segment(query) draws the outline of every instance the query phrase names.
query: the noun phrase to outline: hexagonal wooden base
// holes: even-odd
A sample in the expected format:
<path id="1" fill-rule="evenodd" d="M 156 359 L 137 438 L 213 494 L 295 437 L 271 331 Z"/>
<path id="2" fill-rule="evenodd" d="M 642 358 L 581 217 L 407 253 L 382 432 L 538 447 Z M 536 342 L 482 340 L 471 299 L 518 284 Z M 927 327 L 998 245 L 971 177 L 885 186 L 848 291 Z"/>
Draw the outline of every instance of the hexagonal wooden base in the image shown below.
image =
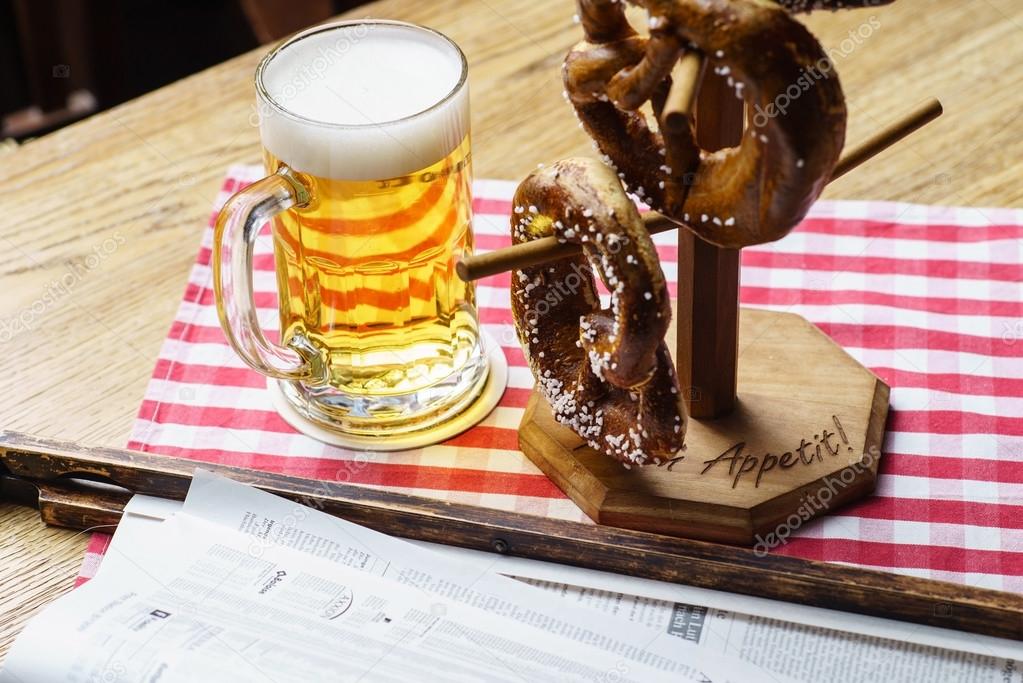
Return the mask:
<path id="1" fill-rule="evenodd" d="M 739 403 L 735 413 L 716 420 L 690 421 L 686 450 L 674 462 L 627 470 L 613 460 L 587 447 L 575 433 L 555 421 L 546 402 L 534 391 L 519 429 L 521 450 L 595 521 L 603 524 L 698 539 L 746 545 L 776 545 L 770 535 L 793 530 L 807 520 L 868 494 L 874 490 L 890 388 L 805 319 L 790 313 L 743 309 L 740 316 L 738 385 Z"/>

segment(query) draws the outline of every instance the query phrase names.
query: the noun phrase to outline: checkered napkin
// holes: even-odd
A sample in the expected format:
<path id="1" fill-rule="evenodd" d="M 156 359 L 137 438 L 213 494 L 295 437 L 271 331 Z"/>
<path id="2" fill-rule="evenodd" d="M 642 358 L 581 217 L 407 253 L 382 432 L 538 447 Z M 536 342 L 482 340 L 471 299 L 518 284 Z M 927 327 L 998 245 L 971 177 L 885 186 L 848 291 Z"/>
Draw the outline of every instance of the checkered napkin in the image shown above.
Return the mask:
<path id="1" fill-rule="evenodd" d="M 809 319 L 892 386 L 891 410 L 877 495 L 800 528 L 788 544 L 773 552 L 1023 592 L 1023 363 L 1018 359 L 1023 351 L 1023 210 L 946 208 L 882 202 L 821 201 L 799 228 L 778 243 L 743 250 L 741 299 L 744 305 L 796 312 Z M 128 447 L 153 453 L 377 487 L 458 502 L 564 519 L 585 520 L 583 514 L 517 450 L 517 429 L 533 381 L 513 332 L 508 273 L 481 281 L 477 292 L 481 322 L 502 348 L 510 366 L 509 385 L 498 407 L 478 426 L 439 445 L 397 453 L 357 453 L 317 442 L 293 431 L 274 410 L 262 376 L 244 366 L 225 341 L 217 321 L 210 267 L 212 228 L 207 228 L 179 311 L 159 355 Z M 484 180 L 475 182 L 475 229 L 480 252 L 509 245 L 508 218 L 514 182 Z M 256 297 L 265 329 L 277 327 L 272 245 L 265 235 L 256 249 Z M 217 203 L 263 174 L 260 167 L 231 167 Z M 677 270 L 674 232 L 654 237 L 673 293 Z M 83 567 L 83 578 L 93 573 L 108 541 L 97 535 Z"/>

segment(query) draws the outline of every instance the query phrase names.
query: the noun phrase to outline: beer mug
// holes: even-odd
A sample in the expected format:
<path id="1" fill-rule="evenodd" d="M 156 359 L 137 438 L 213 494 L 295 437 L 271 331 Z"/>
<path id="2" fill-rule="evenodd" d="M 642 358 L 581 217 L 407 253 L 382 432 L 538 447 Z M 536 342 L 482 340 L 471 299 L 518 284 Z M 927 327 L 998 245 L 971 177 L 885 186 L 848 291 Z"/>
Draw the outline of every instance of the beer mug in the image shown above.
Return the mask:
<path id="1" fill-rule="evenodd" d="M 474 286 L 457 278 L 455 262 L 473 251 L 467 62 L 457 44 L 433 30 L 400 22 L 369 20 L 320 25 L 290 38 L 263 58 L 255 74 L 261 140 L 267 176 L 231 197 L 217 218 L 213 255 L 215 292 L 220 321 L 230 345 L 249 366 L 278 381 L 288 403 L 307 419 L 340 433 L 365 436 L 405 434 L 437 425 L 458 414 L 477 397 L 487 380 L 488 365 L 479 332 Z M 279 344 L 269 340 L 259 325 L 252 287 L 253 248 L 265 222 L 271 222 L 281 327 Z"/>

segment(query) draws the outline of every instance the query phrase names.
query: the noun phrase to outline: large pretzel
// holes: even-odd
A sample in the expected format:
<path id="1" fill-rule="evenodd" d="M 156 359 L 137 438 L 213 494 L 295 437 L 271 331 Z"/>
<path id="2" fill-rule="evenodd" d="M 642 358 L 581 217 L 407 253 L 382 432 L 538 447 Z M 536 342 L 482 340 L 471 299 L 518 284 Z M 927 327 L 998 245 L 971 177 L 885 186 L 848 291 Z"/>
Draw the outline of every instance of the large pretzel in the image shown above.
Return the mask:
<path id="1" fill-rule="evenodd" d="M 686 415 L 672 361 L 663 338 L 672 318 L 668 291 L 654 246 L 636 209 L 611 169 L 594 159 L 567 159 L 533 172 L 517 188 L 511 222 L 513 242 L 519 243 L 551 235 L 582 246 L 586 255 L 512 271 L 512 306 L 517 332 L 538 385 L 558 421 L 569 426 L 592 446 L 629 466 L 660 462 L 682 450 L 686 426 Z M 612 295 L 609 308 L 601 307 L 592 272 L 591 263 Z"/>
<path id="2" fill-rule="evenodd" d="M 629 0 L 648 11 L 649 39 L 636 33 L 625 17 L 625 0 L 579 0 L 580 18 L 587 37 L 565 57 L 564 76 L 568 96 L 585 128 L 628 187 L 654 208 L 684 225 L 707 241 L 726 247 L 737 248 L 779 239 L 801 221 L 828 181 L 844 142 L 846 111 L 840 83 L 828 58 L 818 42 L 788 11 L 883 4 L 877 0 L 845 0 L 841 2 L 790 0 L 777 4 L 763 0 Z M 660 133 L 651 129 L 639 107 L 649 99 L 658 118 L 670 83 L 670 72 L 685 50 L 698 49 L 717 73 L 727 77 L 747 106 L 747 129 L 739 146 L 710 153 L 698 149 L 692 129 Z"/>

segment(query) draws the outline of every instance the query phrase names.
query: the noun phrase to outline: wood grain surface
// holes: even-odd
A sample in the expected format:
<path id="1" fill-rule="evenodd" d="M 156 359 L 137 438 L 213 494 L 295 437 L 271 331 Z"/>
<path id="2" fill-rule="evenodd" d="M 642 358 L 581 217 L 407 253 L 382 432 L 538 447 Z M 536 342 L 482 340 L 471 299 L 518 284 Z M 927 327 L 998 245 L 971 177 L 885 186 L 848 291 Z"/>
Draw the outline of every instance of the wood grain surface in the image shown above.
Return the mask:
<path id="1" fill-rule="evenodd" d="M 113 446 L 124 445 L 160 346 L 179 301 L 226 165 L 259 160 L 258 133 L 249 123 L 253 101 L 252 74 L 262 50 L 257 50 L 5 154 L 0 175 L 0 271 L 4 275 L 0 308 L 0 427 Z M 849 102 L 849 141 L 855 142 L 929 96 L 941 97 L 947 114 L 914 137 L 828 187 L 826 196 L 985 206 L 1023 206 L 1023 137 L 1018 135 L 1023 70 L 1023 4 L 1015 0 L 902 0 L 885 8 L 813 15 L 807 22 L 826 47 L 833 48 Z M 471 65 L 475 173 L 480 177 L 519 178 L 539 163 L 592 150 L 561 97 L 559 66 L 563 54 L 580 35 L 569 0 L 539 2 L 491 0 L 385 0 L 356 9 L 351 15 L 410 20 L 443 30 L 464 48 Z M 85 536 L 44 528 L 32 512 L 0 504 L 0 657 L 32 613 L 71 587 L 85 544 Z"/>

